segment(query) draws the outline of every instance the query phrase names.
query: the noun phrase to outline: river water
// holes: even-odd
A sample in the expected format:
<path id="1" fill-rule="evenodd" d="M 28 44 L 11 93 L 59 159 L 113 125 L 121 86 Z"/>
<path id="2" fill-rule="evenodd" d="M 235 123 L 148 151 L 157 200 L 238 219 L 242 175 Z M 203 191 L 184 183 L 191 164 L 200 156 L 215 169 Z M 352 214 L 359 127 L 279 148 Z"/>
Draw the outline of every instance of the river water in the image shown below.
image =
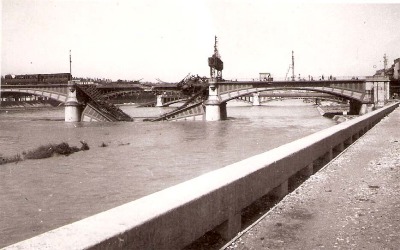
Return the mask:
<path id="1" fill-rule="evenodd" d="M 157 122 L 153 123 L 140 121 L 128 123 L 64 123 L 64 109 L 0 112 L 0 155 L 11 156 L 50 143 L 66 142 L 74 146 L 80 146 L 80 141 L 84 140 L 90 146 L 90 150 L 78 152 L 69 156 L 56 156 L 48 159 L 32 160 L 0 165 L 0 248 L 136 199 L 208 172 L 268 150 L 336 124 L 333 120 L 322 117 L 313 105 L 304 103 L 300 100 L 274 101 L 262 106 L 238 105 L 234 103 L 228 103 L 228 120 L 217 122 Z M 130 106 L 122 106 L 124 111 L 134 117 L 155 116 L 172 108 L 137 108 Z M 108 147 L 100 147 L 103 143 Z"/>

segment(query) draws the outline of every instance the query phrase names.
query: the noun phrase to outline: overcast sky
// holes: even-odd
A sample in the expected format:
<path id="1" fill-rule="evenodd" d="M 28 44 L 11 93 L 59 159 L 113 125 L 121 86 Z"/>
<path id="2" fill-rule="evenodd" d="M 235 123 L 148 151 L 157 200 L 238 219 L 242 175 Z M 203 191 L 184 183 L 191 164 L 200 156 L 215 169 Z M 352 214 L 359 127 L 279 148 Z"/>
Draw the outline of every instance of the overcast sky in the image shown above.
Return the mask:
<path id="1" fill-rule="evenodd" d="M 383 68 L 383 54 L 387 54 L 390 66 L 400 55 L 400 4 L 395 2 L 391 4 L 356 4 L 343 4 L 336 2 L 326 4 L 307 2 L 298 3 L 292 2 L 249 1 L 215 0 L 205 1 L 151 0 L 115 1 L 85 0 L 2 0 L 1 74 L 27 74 L 69 72 L 69 50 L 72 50 L 72 74 L 77 77 L 94 77 L 116 79 L 142 79 L 155 82 L 156 78 L 171 82 L 179 81 L 188 73 L 210 76 L 206 59 L 213 54 L 214 36 L 218 35 L 220 56 L 224 62 L 223 78 L 236 78 L 257 78 L 260 72 L 269 72 L 276 77 L 284 77 L 291 62 L 291 50 L 295 55 L 295 73 L 303 76 L 314 75 L 372 75 L 376 69 Z"/>

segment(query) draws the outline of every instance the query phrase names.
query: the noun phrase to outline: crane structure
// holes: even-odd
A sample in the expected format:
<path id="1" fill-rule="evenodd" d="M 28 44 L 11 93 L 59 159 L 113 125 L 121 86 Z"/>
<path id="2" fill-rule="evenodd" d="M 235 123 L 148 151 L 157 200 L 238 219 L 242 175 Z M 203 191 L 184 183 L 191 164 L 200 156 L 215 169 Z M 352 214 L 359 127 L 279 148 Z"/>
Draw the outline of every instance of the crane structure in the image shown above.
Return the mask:
<path id="1" fill-rule="evenodd" d="M 294 52 L 292 49 L 292 81 L 295 81 L 294 64 Z"/>
<path id="2" fill-rule="evenodd" d="M 292 51 L 292 63 L 289 65 L 288 70 L 286 74 L 285 79 L 288 80 L 288 76 L 290 69 L 292 72 L 291 80 L 294 81 L 295 81 L 294 66 L 294 51 Z"/>
<path id="3" fill-rule="evenodd" d="M 211 79 L 222 80 L 223 61 L 221 60 L 220 55 L 218 51 L 217 44 L 217 36 L 215 36 L 214 53 L 211 57 L 208 58 L 208 64 L 210 68 L 210 75 Z"/>

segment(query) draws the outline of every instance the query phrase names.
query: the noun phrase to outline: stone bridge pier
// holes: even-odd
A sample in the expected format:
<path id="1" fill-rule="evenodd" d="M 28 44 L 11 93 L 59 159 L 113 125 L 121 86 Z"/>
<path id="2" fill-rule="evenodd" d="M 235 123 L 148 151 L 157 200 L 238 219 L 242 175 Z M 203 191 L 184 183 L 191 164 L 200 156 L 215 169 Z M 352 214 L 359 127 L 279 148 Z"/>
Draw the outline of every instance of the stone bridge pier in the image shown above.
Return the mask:
<path id="1" fill-rule="evenodd" d="M 206 121 L 215 121 L 224 120 L 228 117 L 227 116 L 226 102 L 221 102 L 221 100 L 218 94 L 218 88 L 216 79 L 211 78 L 209 81 L 209 95 L 208 100 L 204 101 L 205 109 L 205 115 Z"/>
<path id="2" fill-rule="evenodd" d="M 372 78 L 367 78 L 366 84 L 366 88 L 368 89 L 372 89 L 372 96 L 373 102 L 376 108 L 378 108 L 382 107 L 387 103 L 390 98 L 389 90 L 390 88 L 390 82 L 388 78 L 386 77 L 370 77 Z"/>
<path id="3" fill-rule="evenodd" d="M 77 99 L 76 90 L 76 83 L 73 81 L 68 81 L 68 91 L 67 98 L 65 102 L 65 121 L 68 122 L 80 122 L 81 120 L 81 106 L 78 101 Z"/>
<path id="4" fill-rule="evenodd" d="M 260 94 L 259 92 L 255 92 L 254 94 L 253 92 L 253 100 L 252 105 L 254 106 L 258 106 L 262 105 L 260 103 L 260 99 L 259 94 Z"/>
<path id="5" fill-rule="evenodd" d="M 386 77 L 367 77 L 365 84 L 365 99 L 370 100 L 369 103 L 365 103 L 355 100 L 350 100 L 350 107 L 349 114 L 354 115 L 362 115 L 370 112 L 375 109 L 383 107 L 387 103 L 390 98 L 389 90 L 390 88 L 390 80 Z"/>
<path id="6" fill-rule="evenodd" d="M 163 96 L 161 93 L 161 95 L 157 95 L 156 103 L 156 107 L 163 107 L 164 103 Z"/>

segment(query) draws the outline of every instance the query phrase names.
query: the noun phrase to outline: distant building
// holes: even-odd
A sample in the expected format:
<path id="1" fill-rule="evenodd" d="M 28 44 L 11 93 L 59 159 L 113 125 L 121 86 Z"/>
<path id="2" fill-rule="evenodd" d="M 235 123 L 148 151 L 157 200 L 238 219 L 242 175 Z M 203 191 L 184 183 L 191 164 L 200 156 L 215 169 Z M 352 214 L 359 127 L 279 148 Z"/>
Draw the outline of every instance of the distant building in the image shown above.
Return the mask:
<path id="1" fill-rule="evenodd" d="M 389 68 L 385 70 L 386 69 L 381 69 L 377 70 L 374 76 L 385 76 L 389 77 L 390 80 L 399 80 L 400 70 L 400 58 L 396 58 L 398 59 L 395 59 L 393 65 Z"/>
<path id="2" fill-rule="evenodd" d="M 399 98 L 400 96 L 400 58 L 396 58 L 398 59 L 395 59 L 393 65 L 389 68 L 385 70 L 383 69 L 377 70 L 374 76 L 385 76 L 389 77 L 390 81 L 390 96 L 394 98 Z"/>
<path id="3" fill-rule="evenodd" d="M 259 73 L 259 77 L 260 81 L 273 81 L 273 79 L 270 73 Z"/>

